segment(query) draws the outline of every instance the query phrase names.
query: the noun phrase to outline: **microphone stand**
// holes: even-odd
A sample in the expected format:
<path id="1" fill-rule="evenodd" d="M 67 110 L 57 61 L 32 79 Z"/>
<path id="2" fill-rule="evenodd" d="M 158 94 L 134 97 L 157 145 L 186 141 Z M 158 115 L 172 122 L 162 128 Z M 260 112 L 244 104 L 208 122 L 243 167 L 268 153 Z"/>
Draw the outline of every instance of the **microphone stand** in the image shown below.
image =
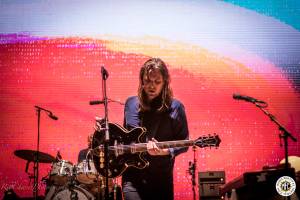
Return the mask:
<path id="1" fill-rule="evenodd" d="M 38 185 L 39 167 L 39 152 L 40 134 L 40 115 L 41 111 L 43 111 L 47 112 L 49 117 L 55 120 L 57 120 L 57 117 L 53 115 L 51 111 L 45 109 L 38 106 L 35 106 L 37 112 L 38 120 L 38 129 L 37 146 L 37 150 L 34 157 L 34 178 L 33 176 L 34 180 L 33 191 L 34 199 L 37 200 L 38 196 L 38 189 L 39 191 Z M 27 167 L 26 165 L 26 169 L 27 171 Z"/>
<path id="2" fill-rule="evenodd" d="M 106 81 L 108 77 L 108 73 L 106 69 L 102 66 L 101 68 L 102 80 L 102 84 L 103 100 L 105 112 L 104 123 L 105 121 L 105 133 L 104 150 L 105 168 L 105 200 L 108 200 L 109 198 L 108 177 L 109 167 L 109 163 L 108 158 L 109 160 L 108 150 L 110 138 L 109 135 L 108 116 L 108 100 L 106 90 Z"/>
<path id="3" fill-rule="evenodd" d="M 37 108 L 36 112 L 37 110 L 38 122 L 38 129 L 37 146 L 37 150 L 34 160 L 34 180 L 33 191 L 34 199 L 37 200 L 38 194 L 38 184 L 39 168 L 39 149 L 40 133 L 40 115 L 42 108 L 41 108 L 37 106 L 34 106 Z"/>
<path id="4" fill-rule="evenodd" d="M 196 146 L 194 144 L 193 147 L 193 153 L 194 159 L 193 157 L 193 162 L 189 162 L 189 173 L 191 176 L 192 186 L 193 196 L 193 200 L 196 200 L 196 192 L 195 188 L 196 184 L 196 162 L 197 162 L 195 154 L 196 150 Z"/>
<path id="5" fill-rule="evenodd" d="M 262 110 L 270 119 L 273 122 L 277 125 L 279 130 L 282 131 L 282 134 L 279 134 L 279 138 L 284 140 L 284 144 L 285 160 L 285 169 L 287 173 L 288 171 L 289 166 L 288 159 L 288 139 L 289 137 L 292 141 L 297 142 L 297 139 L 288 131 L 287 131 L 285 127 L 278 122 L 275 116 L 270 113 L 265 109 L 264 108 L 268 106 L 266 105 L 262 105 L 257 102 L 254 102 L 256 106 Z"/>
<path id="6" fill-rule="evenodd" d="M 267 104 L 263 105 L 259 104 L 259 102 L 254 102 L 256 106 L 262 110 L 270 119 L 273 122 L 277 125 L 279 130 L 282 132 L 279 136 L 280 142 L 282 138 L 284 141 L 284 150 L 285 158 L 284 169 L 287 174 L 288 174 L 289 170 L 288 155 L 288 139 L 289 137 L 292 141 L 297 142 L 297 139 L 288 131 L 287 131 L 285 127 L 278 122 L 275 116 L 270 113 L 265 109 L 263 108 L 267 107 Z M 287 200 L 290 200 L 291 198 L 291 196 L 287 196 Z M 280 145 L 281 147 L 281 144 Z"/>

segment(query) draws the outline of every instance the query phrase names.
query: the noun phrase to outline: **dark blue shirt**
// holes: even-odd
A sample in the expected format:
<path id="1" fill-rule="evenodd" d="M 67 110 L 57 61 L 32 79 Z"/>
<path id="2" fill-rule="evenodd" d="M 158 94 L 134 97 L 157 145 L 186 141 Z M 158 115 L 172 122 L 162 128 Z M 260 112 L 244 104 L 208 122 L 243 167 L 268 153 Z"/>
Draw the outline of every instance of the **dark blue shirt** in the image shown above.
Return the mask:
<path id="1" fill-rule="evenodd" d="M 145 142 L 154 138 L 158 141 L 166 141 L 183 140 L 188 139 L 189 134 L 186 116 L 184 107 L 182 103 L 175 99 L 172 100 L 170 108 L 163 112 L 158 112 L 156 108 L 161 105 L 156 105 L 162 101 L 155 99 L 152 101 L 151 110 L 143 112 L 139 112 L 139 101 L 137 96 L 129 97 L 125 104 L 124 123 L 124 127 L 129 130 L 135 127 L 145 127 L 147 131 Z M 141 191 L 147 196 L 157 192 L 162 192 L 166 195 L 173 196 L 173 176 L 174 158 L 179 154 L 187 151 L 189 147 L 177 147 L 173 148 L 170 148 L 170 155 L 162 156 L 152 156 L 147 153 L 146 158 L 149 163 L 149 167 L 142 169 L 128 168 L 123 174 L 123 185 L 125 181 L 125 186 L 124 190 L 131 189 Z M 126 188 L 126 182 L 130 182 L 130 187 Z M 171 200 L 172 198 L 166 198 Z"/>

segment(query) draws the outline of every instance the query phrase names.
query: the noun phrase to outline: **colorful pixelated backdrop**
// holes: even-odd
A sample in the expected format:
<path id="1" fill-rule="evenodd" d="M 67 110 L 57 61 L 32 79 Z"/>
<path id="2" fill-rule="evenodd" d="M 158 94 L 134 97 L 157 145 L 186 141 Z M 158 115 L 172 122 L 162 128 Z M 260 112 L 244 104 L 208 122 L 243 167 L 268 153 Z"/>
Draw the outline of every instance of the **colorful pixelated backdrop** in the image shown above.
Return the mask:
<path id="1" fill-rule="evenodd" d="M 172 78 L 172 85 L 175 96 L 185 104 L 191 139 L 208 134 L 218 134 L 222 140 L 219 149 L 196 149 L 197 172 L 209 170 L 225 170 L 227 182 L 247 171 L 261 170 L 266 165 L 277 165 L 284 156 L 284 150 L 280 145 L 278 128 L 260 109 L 250 102 L 236 100 L 231 97 L 235 93 L 251 96 L 264 101 L 269 105 L 266 109 L 298 139 L 300 128 L 300 71 L 300 6 L 297 0 L 274 1 L 270 0 L 262 0 L 241 1 L 237 0 L 215 1 L 140 1 L 136 0 L 126 1 L 40 1 L 0 0 L 0 7 L 0 82 L 1 97 L 0 144 L 1 157 L 0 164 L 0 174 L 1 198 L 5 189 L 12 187 L 20 196 L 30 196 L 32 183 L 25 172 L 26 161 L 15 156 L 13 151 L 23 149 L 37 149 L 37 118 L 35 105 L 51 110 L 60 119 L 53 121 L 45 113 L 41 113 L 40 140 L 40 151 L 56 156 L 58 150 L 64 159 L 76 163 L 79 150 L 86 147 L 86 137 L 94 131 L 95 116 L 104 116 L 103 105 L 91 106 L 88 101 L 102 99 L 102 90 L 100 70 L 103 65 L 109 72 L 107 95 L 110 99 L 122 102 L 129 96 L 136 94 L 138 83 L 138 70 L 145 60 L 151 57 L 160 57 L 168 64 Z M 188 152 L 177 157 L 174 176 L 175 180 L 175 199 L 192 199 L 191 178 L 187 171 L 190 162 L 193 158 L 191 147 Z M 109 121 L 122 124 L 123 119 L 123 105 L 118 103 L 109 103 Z M 289 155 L 300 155 L 299 144 L 289 140 Z M 40 168 L 40 178 L 47 175 L 52 165 L 41 163 Z M 32 173 L 32 162 L 28 171 Z"/>

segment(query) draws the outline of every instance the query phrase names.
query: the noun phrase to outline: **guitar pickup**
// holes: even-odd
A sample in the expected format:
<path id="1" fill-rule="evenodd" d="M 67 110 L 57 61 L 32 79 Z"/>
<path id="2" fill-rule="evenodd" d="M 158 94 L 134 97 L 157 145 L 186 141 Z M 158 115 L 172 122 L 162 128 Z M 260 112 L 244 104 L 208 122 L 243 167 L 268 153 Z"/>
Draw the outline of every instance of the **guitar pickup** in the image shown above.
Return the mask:
<path id="1" fill-rule="evenodd" d="M 118 144 L 118 142 L 116 139 L 114 142 L 114 146 L 113 146 L 115 157 L 119 157 L 117 156 L 122 155 L 124 154 L 124 149 L 123 144 Z"/>

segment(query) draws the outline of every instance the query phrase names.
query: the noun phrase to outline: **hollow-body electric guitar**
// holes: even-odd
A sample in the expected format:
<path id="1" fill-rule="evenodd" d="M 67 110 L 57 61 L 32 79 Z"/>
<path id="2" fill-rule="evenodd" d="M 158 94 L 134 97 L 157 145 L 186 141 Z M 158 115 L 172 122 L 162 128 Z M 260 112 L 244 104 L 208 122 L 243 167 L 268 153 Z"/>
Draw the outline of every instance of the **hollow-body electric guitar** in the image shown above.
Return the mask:
<path id="1" fill-rule="evenodd" d="M 108 150 L 108 160 L 109 164 L 108 173 L 108 177 L 112 178 L 120 176 L 128 167 L 134 167 L 139 169 L 143 169 L 149 165 L 149 162 L 145 159 L 144 155 L 147 150 L 147 143 L 143 143 L 144 139 L 146 135 L 146 129 L 143 127 L 137 127 L 129 131 L 123 127 L 117 124 L 113 123 L 109 123 L 109 130 L 110 134 Z M 185 140 L 169 141 L 157 142 L 156 145 L 160 148 L 187 147 L 190 146 L 197 146 L 201 148 L 206 147 L 218 147 L 221 141 L 218 135 L 214 134 L 215 135 L 202 136 L 195 140 Z M 104 147 L 105 131 L 101 130 L 102 131 L 95 131 L 92 142 L 92 149 L 93 161 L 98 172 L 101 176 L 106 176 L 105 163 Z"/>

